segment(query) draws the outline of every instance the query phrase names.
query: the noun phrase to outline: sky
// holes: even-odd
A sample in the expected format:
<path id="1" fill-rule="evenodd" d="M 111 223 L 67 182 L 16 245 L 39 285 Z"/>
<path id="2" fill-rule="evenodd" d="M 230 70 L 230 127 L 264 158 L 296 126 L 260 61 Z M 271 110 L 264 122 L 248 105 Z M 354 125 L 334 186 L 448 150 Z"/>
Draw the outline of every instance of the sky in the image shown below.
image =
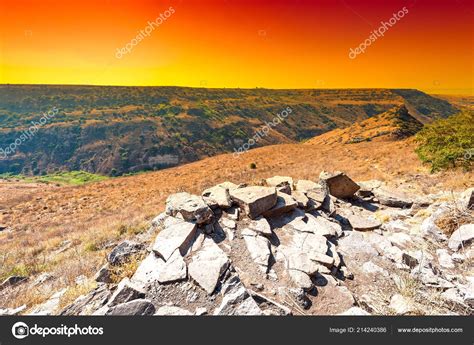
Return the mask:
<path id="1" fill-rule="evenodd" d="M 249 0 L 182 0 L 168 1 L 154 0 L 0 0 L 0 84 L 59 84 L 175 86 L 246 88 L 416 88 L 432 93 L 473 94 L 474 56 L 474 0 Z"/>

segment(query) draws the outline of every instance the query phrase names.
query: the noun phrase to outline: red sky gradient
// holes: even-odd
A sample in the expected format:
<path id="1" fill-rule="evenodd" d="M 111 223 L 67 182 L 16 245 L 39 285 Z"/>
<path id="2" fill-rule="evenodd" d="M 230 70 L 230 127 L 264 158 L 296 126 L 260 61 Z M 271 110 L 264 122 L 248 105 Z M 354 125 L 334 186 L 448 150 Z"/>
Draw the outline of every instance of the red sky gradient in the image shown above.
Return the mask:
<path id="1" fill-rule="evenodd" d="M 473 94 L 473 70 L 474 0 L 365 0 L 295 0 L 291 1 L 267 0 L 184 0 L 178 1 L 108 0 L 56 1 L 50 0 L 0 0 L 0 83 L 94 84 L 103 85 L 166 85 L 222 87 L 315 88 L 379 87 L 416 88 L 431 92 Z M 354 59 L 349 59 L 349 48 L 355 48 L 369 37 L 371 31 L 379 27 L 381 21 L 386 21 L 405 6 L 409 13 Z M 121 59 L 116 58 L 117 49 L 124 46 L 171 5 L 176 12 Z"/>

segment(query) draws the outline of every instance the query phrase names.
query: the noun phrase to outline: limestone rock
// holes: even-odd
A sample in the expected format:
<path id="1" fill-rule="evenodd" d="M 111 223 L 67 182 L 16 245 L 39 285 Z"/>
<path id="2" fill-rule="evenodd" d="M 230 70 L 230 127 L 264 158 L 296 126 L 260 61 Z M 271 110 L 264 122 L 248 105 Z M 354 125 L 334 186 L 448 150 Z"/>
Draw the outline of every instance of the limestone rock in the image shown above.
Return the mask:
<path id="1" fill-rule="evenodd" d="M 154 315 L 155 311 L 155 308 L 151 301 L 143 299 L 138 299 L 116 305 L 115 307 L 110 308 L 106 315 L 130 315 L 137 316 Z"/>
<path id="2" fill-rule="evenodd" d="M 183 217 L 183 219 L 190 222 L 194 222 L 198 224 L 208 223 L 212 219 L 213 215 L 212 211 L 204 201 L 201 197 L 184 192 L 169 195 L 166 201 L 166 213 L 172 216 L 179 214 Z"/>
<path id="3" fill-rule="evenodd" d="M 355 214 L 353 214 L 348 216 L 348 220 L 354 230 L 364 231 L 373 230 L 379 228 L 382 224 L 380 221 L 372 217 L 365 217 L 361 215 Z"/>
<path id="4" fill-rule="evenodd" d="M 285 176 L 273 176 L 275 177 L 267 178 L 265 181 L 267 186 L 272 187 L 278 187 L 289 186 L 291 191 L 293 188 L 293 180 L 291 177 Z"/>
<path id="5" fill-rule="evenodd" d="M 342 172 L 338 172 L 333 174 L 326 172 L 322 172 L 320 175 L 320 183 L 323 187 L 327 187 L 329 194 L 337 198 L 344 199 L 353 197 L 354 195 L 360 188 L 355 182 Z"/>
<path id="6" fill-rule="evenodd" d="M 262 217 L 259 217 L 254 220 L 251 220 L 247 226 L 247 228 L 257 233 L 268 237 L 272 235 L 272 231 L 270 225 L 266 219 Z"/>
<path id="7" fill-rule="evenodd" d="M 466 245 L 471 242 L 474 238 L 474 224 L 464 224 L 455 231 L 454 231 L 449 239 L 448 246 L 451 250 L 456 251 L 457 251 L 464 245 Z"/>
<path id="8" fill-rule="evenodd" d="M 261 267 L 264 272 L 267 272 L 269 261 L 271 254 L 270 244 L 269 240 L 265 237 L 261 236 L 256 233 L 252 232 L 253 233 L 243 233 L 244 240 L 251 258 L 256 263 Z"/>
<path id="9" fill-rule="evenodd" d="M 303 192 L 299 191 L 293 191 L 291 195 L 295 200 L 297 202 L 297 206 L 300 208 L 304 209 L 308 208 L 309 200 L 309 199 Z"/>
<path id="10" fill-rule="evenodd" d="M 371 314 L 361 308 L 357 307 L 351 307 L 351 308 L 337 315 L 355 316 L 366 316 L 371 315 Z"/>
<path id="11" fill-rule="evenodd" d="M 157 280 L 161 283 L 166 283 L 173 282 L 186 279 L 187 275 L 187 270 L 186 265 L 181 254 L 179 250 L 175 250 L 175 251 L 161 268 L 157 274 Z"/>
<path id="12" fill-rule="evenodd" d="M 207 189 L 202 193 L 202 196 L 207 205 L 213 208 L 221 207 L 222 208 L 228 208 L 232 206 L 232 201 L 230 197 L 229 189 L 228 189 L 218 185 Z"/>
<path id="13" fill-rule="evenodd" d="M 373 192 L 380 204 L 392 207 L 405 208 L 409 208 L 413 205 L 415 198 L 414 196 L 411 196 L 404 192 L 398 190 L 388 189 L 387 187 L 378 188 L 373 190 Z"/>
<path id="14" fill-rule="evenodd" d="M 189 316 L 193 315 L 191 312 L 185 309 L 174 306 L 163 306 L 159 308 L 158 309 L 155 314 L 157 316 Z"/>
<path id="15" fill-rule="evenodd" d="M 277 202 L 277 193 L 275 188 L 271 187 L 267 187 L 251 186 L 252 187 L 247 187 L 235 189 L 230 192 L 232 200 L 238 204 L 251 219 L 254 219 L 266 211 L 272 208 Z"/>
<path id="16" fill-rule="evenodd" d="M 128 279 L 129 278 L 124 278 L 118 285 L 107 304 L 110 307 L 136 299 L 143 298 L 145 295 L 144 291 L 142 290 Z"/>
<path id="17" fill-rule="evenodd" d="M 132 282 L 138 285 L 143 286 L 158 280 L 158 278 L 165 265 L 165 261 L 161 258 L 157 256 L 154 252 L 151 252 L 140 264 L 131 279 Z"/>
<path id="18" fill-rule="evenodd" d="M 229 265 L 229 260 L 227 256 L 211 238 L 205 238 L 200 249 L 192 255 L 192 260 L 188 266 L 188 274 L 209 294 L 213 293 L 219 281 L 219 279 Z"/>
<path id="19" fill-rule="evenodd" d="M 438 262 L 440 266 L 447 269 L 451 269 L 455 267 L 454 263 L 451 257 L 446 249 L 439 249 L 435 251 L 438 257 Z"/>
<path id="20" fill-rule="evenodd" d="M 282 214 L 287 213 L 291 211 L 297 207 L 297 203 L 295 199 L 291 196 L 287 194 L 279 192 L 277 192 L 277 203 L 270 209 L 261 214 L 265 217 L 273 217 L 278 216 Z"/>
<path id="21" fill-rule="evenodd" d="M 469 188 L 461 194 L 461 198 L 460 199 L 461 203 L 461 207 L 462 207 L 465 209 L 470 210 L 474 209 L 474 188 Z"/>
<path id="22" fill-rule="evenodd" d="M 112 273 L 109 267 L 109 264 L 106 264 L 102 266 L 96 274 L 95 273 L 94 280 L 97 282 L 108 283 L 112 283 Z"/>
<path id="23" fill-rule="evenodd" d="M 196 225 L 192 223 L 186 222 L 182 222 L 163 229 L 158 235 L 153 246 L 153 250 L 156 254 L 161 256 L 166 262 L 176 249 L 179 249 L 182 255 L 185 254 L 193 239 L 195 235 Z"/>
<path id="24" fill-rule="evenodd" d="M 389 308 L 390 308 L 395 311 L 398 315 L 403 315 L 409 313 L 413 311 L 413 307 L 411 302 L 406 298 L 399 294 L 396 294 L 391 297 Z"/>
<path id="25" fill-rule="evenodd" d="M 317 189 L 321 188 L 321 185 L 315 182 L 308 180 L 298 180 L 295 186 L 295 190 L 298 191 L 305 193 L 309 192 L 310 190 Z"/>

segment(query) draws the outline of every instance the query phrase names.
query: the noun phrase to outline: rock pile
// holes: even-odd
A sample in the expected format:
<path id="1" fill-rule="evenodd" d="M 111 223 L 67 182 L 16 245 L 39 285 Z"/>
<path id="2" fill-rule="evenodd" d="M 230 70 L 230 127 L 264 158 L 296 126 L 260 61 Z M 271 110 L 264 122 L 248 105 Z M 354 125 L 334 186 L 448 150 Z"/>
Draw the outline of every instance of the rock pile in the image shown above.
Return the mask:
<path id="1" fill-rule="evenodd" d="M 127 241 L 120 244 L 109 254 L 108 263 L 95 275 L 98 287 L 63 310 L 64 315 L 269 315 L 342 314 L 351 315 L 411 313 L 421 309 L 422 302 L 403 295 L 410 281 L 427 296 L 434 291 L 461 313 L 472 313 L 474 280 L 470 266 L 468 272 L 460 273 L 472 260 L 471 242 L 474 237 L 474 224 L 463 224 L 448 237 L 438 226 L 437 217 L 449 213 L 449 205 L 436 203 L 429 197 L 421 198 L 399 191 L 395 192 L 379 181 L 355 182 L 345 174 L 323 172 L 318 182 L 303 180 L 294 181 L 291 177 L 277 176 L 267 179 L 262 186 L 238 185 L 226 182 L 205 190 L 201 196 L 184 193 L 171 194 L 166 201 L 166 210 L 152 221 L 152 231 L 159 232 L 147 250 L 142 243 Z M 133 275 L 116 285 L 110 280 L 110 269 L 138 252 L 147 254 Z M 472 191 L 460 199 L 468 214 L 473 203 Z M 432 255 L 427 248 L 427 239 L 439 247 Z M 422 215 L 434 210 L 429 218 Z M 380 298 L 381 288 L 386 298 Z"/>

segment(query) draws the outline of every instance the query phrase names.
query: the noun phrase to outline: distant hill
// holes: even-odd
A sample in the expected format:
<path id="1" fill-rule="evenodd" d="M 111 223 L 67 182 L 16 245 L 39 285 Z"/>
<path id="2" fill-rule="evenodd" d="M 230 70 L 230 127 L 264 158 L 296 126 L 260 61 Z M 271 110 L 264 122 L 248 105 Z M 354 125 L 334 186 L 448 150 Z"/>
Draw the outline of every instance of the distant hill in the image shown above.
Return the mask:
<path id="1" fill-rule="evenodd" d="M 232 152 L 253 137 L 258 130 L 286 109 L 291 109 L 290 114 L 252 147 L 303 141 L 337 128 L 344 128 L 404 104 L 414 118 L 423 123 L 455 113 L 457 109 L 448 102 L 416 90 L 362 89 L 318 90 L 222 89 L 188 88 L 178 87 L 118 87 L 84 86 L 16 85 L 1 85 L 0 90 L 0 149 L 4 149 L 16 141 L 33 121 L 38 122 L 41 118 L 41 113 L 56 108 L 60 111 L 35 133 L 34 137 L 17 146 L 15 152 L 4 159 L 0 155 L 0 173 L 41 174 L 64 170 L 80 170 L 110 175 L 115 175 L 146 170 L 155 170 L 178 165 L 226 152 Z"/>

